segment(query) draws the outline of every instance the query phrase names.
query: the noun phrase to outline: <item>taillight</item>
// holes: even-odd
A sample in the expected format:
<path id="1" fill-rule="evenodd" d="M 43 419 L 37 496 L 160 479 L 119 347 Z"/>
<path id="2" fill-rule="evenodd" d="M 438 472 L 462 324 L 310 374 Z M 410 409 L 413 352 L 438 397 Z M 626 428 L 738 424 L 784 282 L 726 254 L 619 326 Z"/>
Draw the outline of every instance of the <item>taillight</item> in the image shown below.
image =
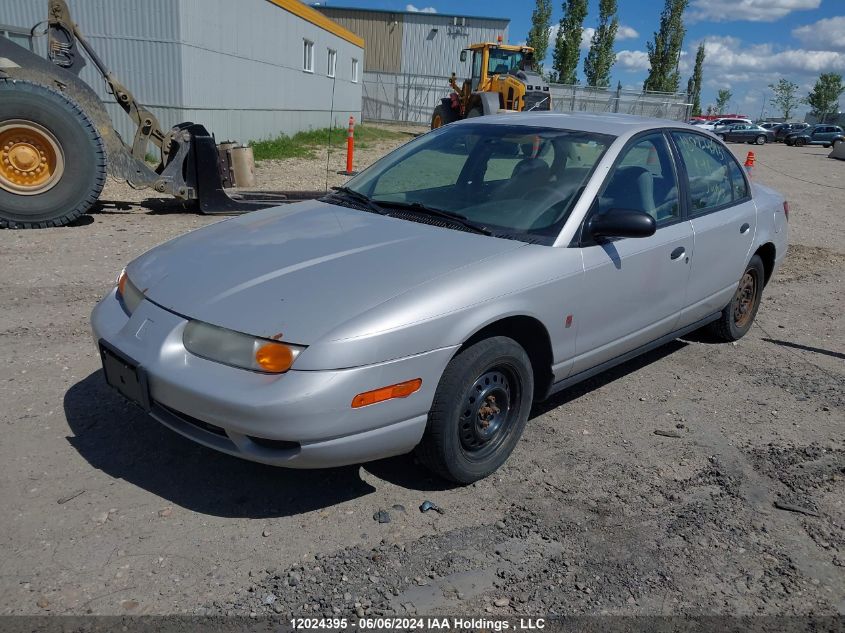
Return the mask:
<path id="1" fill-rule="evenodd" d="M 783 204 L 783 209 L 785 217 L 788 222 L 789 218 L 789 214 L 790 210 L 788 201 L 784 201 Z"/>

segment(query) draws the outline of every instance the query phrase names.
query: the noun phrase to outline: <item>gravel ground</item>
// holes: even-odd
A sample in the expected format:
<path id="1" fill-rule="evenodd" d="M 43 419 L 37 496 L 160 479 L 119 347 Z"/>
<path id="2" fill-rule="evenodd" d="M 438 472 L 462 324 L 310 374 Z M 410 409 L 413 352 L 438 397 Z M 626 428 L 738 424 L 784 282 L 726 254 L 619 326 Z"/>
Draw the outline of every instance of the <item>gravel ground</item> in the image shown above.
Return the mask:
<path id="1" fill-rule="evenodd" d="M 89 332 L 88 314 L 125 262 L 166 239 L 218 220 L 181 211 L 172 203 L 110 182 L 98 212 L 70 228 L 0 233 L 0 393 L 3 440 L 0 444 L 0 613 L 5 614 L 425 614 L 845 614 L 845 431 L 843 294 L 845 162 L 825 159 L 828 149 L 754 146 L 758 161 L 754 177 L 787 193 L 791 203 L 791 250 L 784 267 L 769 285 L 753 331 L 736 345 L 721 345 L 697 335 L 667 346 L 539 404 L 515 453 L 500 473 L 469 487 L 455 488 L 433 479 L 409 457 L 326 471 L 286 471 L 230 458 L 194 444 L 158 425 L 105 387 Z M 324 155 L 311 161 L 283 161 L 258 167 L 260 187 L 302 189 L 326 185 Z M 358 153 L 359 168 L 396 146 L 377 145 Z M 340 184 L 343 154 L 331 156 L 330 184 Z M 444 513 L 417 509 L 425 499 L 438 504 Z M 373 519 L 381 510 L 391 519 L 384 524 Z M 732 146 L 743 158 L 749 146 Z"/>

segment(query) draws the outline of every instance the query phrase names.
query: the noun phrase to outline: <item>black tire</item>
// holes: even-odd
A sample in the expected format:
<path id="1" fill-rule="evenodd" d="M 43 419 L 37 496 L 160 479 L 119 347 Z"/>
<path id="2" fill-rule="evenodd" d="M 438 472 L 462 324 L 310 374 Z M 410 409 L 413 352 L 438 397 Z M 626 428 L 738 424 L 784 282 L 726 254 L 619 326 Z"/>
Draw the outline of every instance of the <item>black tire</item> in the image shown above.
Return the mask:
<path id="1" fill-rule="evenodd" d="M 825 143 L 824 145 L 823 143 L 823 148 L 827 148 L 826 149 L 831 147 L 831 144 Z"/>
<path id="2" fill-rule="evenodd" d="M 755 144 L 759 145 L 763 145 L 767 142 L 767 138 L 763 135 L 758 135 L 755 140 Z"/>
<path id="3" fill-rule="evenodd" d="M 432 116 L 430 129 L 436 129 L 445 125 L 449 122 L 445 109 L 442 103 L 435 107 Z"/>
<path id="4" fill-rule="evenodd" d="M 723 310 L 719 319 L 711 324 L 711 330 L 719 339 L 729 342 L 736 341 L 743 337 L 750 329 L 760 305 L 765 278 L 765 270 L 761 258 L 755 254 L 749 262 L 738 285 L 737 290 L 731 301 Z M 749 277 L 753 283 L 753 288 L 748 288 L 746 284 Z"/>
<path id="5" fill-rule="evenodd" d="M 805 140 L 801 138 L 799 138 L 795 140 L 794 145 L 797 147 L 803 147 L 805 144 Z"/>
<path id="6" fill-rule="evenodd" d="M 467 118 L 473 118 L 483 116 L 483 110 L 479 107 L 473 107 L 467 112 L 466 117 Z"/>
<path id="7" fill-rule="evenodd" d="M 723 134 L 717 134 L 718 137 L 722 142 L 726 142 L 726 136 Z"/>
<path id="8" fill-rule="evenodd" d="M 468 484 L 486 477 L 498 469 L 510 455 L 524 430 L 533 401 L 534 380 L 530 361 L 524 349 L 512 339 L 505 337 L 493 337 L 479 342 L 462 351 L 447 365 L 436 390 L 423 439 L 416 449 L 417 456 L 424 465 L 442 478 L 463 484 Z"/>
<path id="9" fill-rule="evenodd" d="M 71 98 L 51 88 L 29 82 L 0 80 L 0 127 L 7 121 L 20 120 L 36 124 L 53 135 L 64 157 L 63 173 L 51 189 L 32 195 L 22 195 L 0 187 L 0 228 L 41 228 L 66 225 L 86 213 L 97 200 L 104 186 L 107 172 L 107 161 L 105 148 L 99 132 L 80 106 Z"/>

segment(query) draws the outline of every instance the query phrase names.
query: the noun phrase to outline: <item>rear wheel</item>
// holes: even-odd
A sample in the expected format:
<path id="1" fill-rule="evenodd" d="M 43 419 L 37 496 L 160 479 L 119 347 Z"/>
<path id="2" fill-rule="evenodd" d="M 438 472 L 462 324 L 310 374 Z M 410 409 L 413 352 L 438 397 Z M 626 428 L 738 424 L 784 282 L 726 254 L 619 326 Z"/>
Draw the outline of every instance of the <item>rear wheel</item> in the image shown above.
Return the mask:
<path id="1" fill-rule="evenodd" d="M 805 140 L 801 138 L 799 138 L 794 141 L 794 145 L 798 147 L 803 147 L 805 144 Z"/>
<path id="2" fill-rule="evenodd" d="M 101 193 L 106 177 L 106 155 L 102 140 L 91 120 L 74 101 L 61 93 L 48 87 L 23 81 L 0 81 L 0 228 L 40 228 L 65 225 L 89 210 Z"/>
<path id="3" fill-rule="evenodd" d="M 765 276 L 764 266 L 761 259 L 758 255 L 754 255 L 748 264 L 738 285 L 732 300 L 723 310 L 719 319 L 712 324 L 712 330 L 716 336 L 725 341 L 735 341 L 740 339 L 750 330 L 759 307 L 761 299 Z"/>
<path id="4" fill-rule="evenodd" d="M 478 342 L 461 352 L 449 363 L 437 387 L 424 436 L 416 451 L 421 462 L 442 478 L 465 484 L 484 478 L 494 472 L 505 462 L 521 436 L 532 405 L 534 384 L 530 361 L 523 348 L 509 337 L 495 337 Z"/>
<path id="5" fill-rule="evenodd" d="M 767 140 L 766 136 L 762 135 L 760 135 L 756 137 L 755 142 L 757 145 L 763 145 L 765 144 Z"/>

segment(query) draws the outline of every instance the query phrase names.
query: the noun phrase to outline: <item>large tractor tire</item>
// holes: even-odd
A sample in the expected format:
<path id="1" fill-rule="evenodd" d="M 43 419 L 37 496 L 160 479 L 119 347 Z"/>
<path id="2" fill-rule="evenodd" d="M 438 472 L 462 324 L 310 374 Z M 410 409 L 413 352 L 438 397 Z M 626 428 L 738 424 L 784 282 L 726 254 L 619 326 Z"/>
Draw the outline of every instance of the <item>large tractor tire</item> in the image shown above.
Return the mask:
<path id="1" fill-rule="evenodd" d="M 0 80 L 0 228 L 41 228 L 66 225 L 88 211 L 97 200 L 103 188 L 107 172 L 107 159 L 103 140 L 91 120 L 76 102 L 62 93 L 42 85 L 23 81 Z"/>

